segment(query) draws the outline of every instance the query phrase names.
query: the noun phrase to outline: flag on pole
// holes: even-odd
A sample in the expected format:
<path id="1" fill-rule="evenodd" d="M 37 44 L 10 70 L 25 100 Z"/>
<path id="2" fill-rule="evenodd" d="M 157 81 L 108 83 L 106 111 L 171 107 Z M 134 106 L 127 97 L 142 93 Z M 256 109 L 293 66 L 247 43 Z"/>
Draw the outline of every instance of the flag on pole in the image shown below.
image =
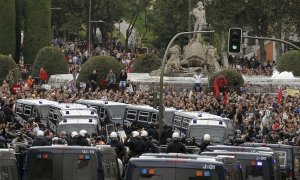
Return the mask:
<path id="1" fill-rule="evenodd" d="M 282 91 L 282 87 L 280 86 L 278 86 L 278 93 L 277 98 L 277 102 L 279 105 L 282 99 L 283 93 Z"/>

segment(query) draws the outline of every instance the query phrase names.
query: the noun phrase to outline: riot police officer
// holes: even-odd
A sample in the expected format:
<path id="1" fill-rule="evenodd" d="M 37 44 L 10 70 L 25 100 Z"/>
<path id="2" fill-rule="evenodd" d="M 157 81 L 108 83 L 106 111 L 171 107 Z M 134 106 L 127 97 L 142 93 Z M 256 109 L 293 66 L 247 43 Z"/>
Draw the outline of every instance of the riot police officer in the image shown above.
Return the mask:
<path id="1" fill-rule="evenodd" d="M 124 154 L 125 156 L 125 151 L 124 144 L 118 140 L 117 136 L 118 136 L 116 132 L 111 132 L 110 135 L 110 142 L 107 144 L 109 145 L 114 148 L 114 149 L 116 153 L 118 158 L 122 160 L 123 160 Z"/>
<path id="2" fill-rule="evenodd" d="M 205 134 L 203 137 L 203 141 L 202 142 L 199 146 L 200 150 L 200 153 L 206 150 L 207 146 L 211 145 L 210 140 L 210 135 L 209 134 Z"/>
<path id="3" fill-rule="evenodd" d="M 90 146 L 89 142 L 88 141 L 86 136 L 87 132 L 86 130 L 81 130 L 79 133 L 80 137 L 79 135 L 78 141 L 78 145 L 81 146 Z"/>
<path id="4" fill-rule="evenodd" d="M 139 132 L 137 131 L 133 131 L 132 133 L 132 137 L 129 141 L 124 144 L 129 147 L 130 151 L 130 157 L 134 157 L 139 156 L 143 153 L 145 148 L 145 144 L 144 142 L 139 135 Z"/>
<path id="5" fill-rule="evenodd" d="M 141 137 L 145 144 L 144 154 L 145 153 L 156 153 L 158 152 L 154 145 L 153 144 L 148 138 L 148 132 L 144 130 L 142 130 L 140 134 L 141 134 Z"/>
<path id="6" fill-rule="evenodd" d="M 186 149 L 184 145 L 180 142 L 179 134 L 178 132 L 174 132 L 172 135 L 172 138 L 173 142 L 168 145 L 167 149 L 167 153 L 186 153 Z"/>
<path id="7" fill-rule="evenodd" d="M 40 130 L 36 132 L 38 133 L 37 134 L 36 137 L 33 142 L 32 146 L 45 146 L 49 145 L 49 144 L 47 140 L 44 136 L 44 132 Z"/>
<path id="8" fill-rule="evenodd" d="M 73 146 L 79 145 L 78 144 L 78 133 L 75 131 L 74 130 L 71 134 L 71 137 L 68 142 L 68 145 Z"/>

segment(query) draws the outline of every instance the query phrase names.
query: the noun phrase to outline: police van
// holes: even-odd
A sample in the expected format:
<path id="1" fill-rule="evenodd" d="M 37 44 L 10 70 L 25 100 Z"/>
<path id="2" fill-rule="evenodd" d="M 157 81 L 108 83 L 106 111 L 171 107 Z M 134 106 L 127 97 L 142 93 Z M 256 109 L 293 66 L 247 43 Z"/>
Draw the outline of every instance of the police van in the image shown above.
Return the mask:
<path id="1" fill-rule="evenodd" d="M 241 144 L 241 146 L 250 147 L 269 147 L 275 152 L 279 154 L 279 158 L 281 174 L 282 179 L 300 179 L 300 168 L 299 164 L 300 160 L 300 154 L 299 147 L 296 147 L 288 145 L 277 144 L 257 143 L 243 143 L 245 144 Z"/>
<path id="2" fill-rule="evenodd" d="M 109 101 L 103 100 L 94 100 L 84 99 L 80 99 L 75 102 L 78 103 L 83 104 L 96 109 L 98 113 L 100 121 L 104 122 L 107 124 L 113 123 L 114 124 L 118 123 L 122 125 L 123 124 L 123 120 L 125 109 L 128 105 L 128 104 L 116 102 Z"/>
<path id="3" fill-rule="evenodd" d="M 118 165 L 117 157 L 115 153 L 114 149 L 108 146 L 87 147 L 81 146 L 69 146 L 60 145 L 56 146 L 31 147 L 28 151 L 24 166 L 24 180 L 41 180 L 45 179 L 50 180 L 56 180 L 60 179 L 69 180 L 86 180 L 97 179 L 118 180 L 120 177 L 120 171 Z"/>
<path id="4" fill-rule="evenodd" d="M 15 110 L 16 114 L 20 116 L 23 120 L 27 121 L 30 117 L 34 117 L 39 116 L 40 119 L 43 124 L 47 124 L 48 114 L 50 106 L 54 104 L 58 104 L 57 102 L 44 99 L 19 99 L 16 101 Z M 19 122 L 22 124 L 24 124 L 24 122 Z"/>
<path id="5" fill-rule="evenodd" d="M 196 139 L 199 143 L 202 139 L 204 134 L 209 134 L 212 138 L 212 142 L 216 143 L 217 144 L 223 143 L 226 139 L 231 139 L 234 137 L 235 131 L 232 124 L 231 120 L 227 118 L 225 118 L 204 112 L 198 112 L 178 111 L 174 113 L 174 116 L 172 122 L 173 129 L 181 134 L 181 136 L 192 137 Z"/>
<path id="6" fill-rule="evenodd" d="M 144 154 L 138 158 L 131 158 L 126 168 L 125 180 L 136 180 L 149 179 L 172 180 L 198 179 L 201 180 L 203 179 L 208 180 L 242 180 L 243 176 L 241 168 L 241 164 L 234 158 L 230 156 L 215 157 L 196 155 L 189 155 L 179 154 L 173 153 L 175 154 Z"/>
<path id="7" fill-rule="evenodd" d="M 15 151 L 11 149 L 0 149 L 0 180 L 18 180 L 19 178 L 18 174 L 18 170 L 17 161 L 15 155 Z"/>
<path id="8" fill-rule="evenodd" d="M 70 134 L 73 130 L 78 132 L 83 129 L 90 133 L 96 132 L 97 134 L 101 130 L 101 126 L 100 125 L 98 115 L 95 108 L 89 108 L 85 105 L 72 103 L 57 103 L 59 104 L 52 105 L 50 106 L 48 114 L 48 127 L 52 130 L 56 132 L 64 131 Z"/>
<path id="9" fill-rule="evenodd" d="M 244 179 L 259 179 L 263 180 L 267 179 L 271 180 L 280 180 L 279 165 L 276 160 L 276 155 L 272 154 L 272 152 L 239 152 L 219 150 L 215 150 L 214 152 L 204 152 L 200 153 L 203 155 L 212 156 L 221 156 L 219 155 L 234 156 L 241 163 L 243 171 Z"/>
<path id="10" fill-rule="evenodd" d="M 125 108 L 125 114 L 123 120 L 123 125 L 124 129 L 125 129 L 131 126 L 132 122 L 137 122 L 138 124 L 146 129 L 152 124 L 158 124 L 159 112 L 159 110 L 147 105 L 130 105 Z M 171 125 L 174 114 L 177 110 L 173 108 L 165 108 L 164 115 L 164 124 L 168 124 Z"/>

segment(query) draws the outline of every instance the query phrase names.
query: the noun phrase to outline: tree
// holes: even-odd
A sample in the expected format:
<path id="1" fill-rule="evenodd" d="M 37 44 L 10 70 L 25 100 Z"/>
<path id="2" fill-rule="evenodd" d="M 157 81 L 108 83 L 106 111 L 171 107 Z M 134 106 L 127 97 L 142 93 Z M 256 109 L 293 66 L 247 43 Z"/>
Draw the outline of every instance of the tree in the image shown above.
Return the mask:
<path id="1" fill-rule="evenodd" d="M 294 76 L 300 76 L 300 51 L 296 50 L 294 50 L 286 53 L 280 58 L 278 63 L 277 66 L 278 71 L 281 72 L 285 71 L 292 72 Z"/>
<path id="2" fill-rule="evenodd" d="M 51 6 L 51 0 L 27 0 L 26 5 L 25 25 L 24 42 L 24 60 L 25 64 L 32 64 L 37 54 L 40 49 L 46 46 L 49 46 L 51 42 L 51 14 L 50 10 Z"/>
<path id="3" fill-rule="evenodd" d="M 244 80 L 241 74 L 238 72 L 234 70 L 230 69 L 224 69 L 211 75 L 211 77 L 209 79 L 209 84 L 212 86 L 214 83 L 214 81 L 218 76 L 223 75 L 227 80 L 227 86 L 236 88 L 242 86 L 244 84 Z"/>
<path id="4" fill-rule="evenodd" d="M 11 85 L 16 82 L 20 79 L 20 73 L 17 65 L 14 60 L 10 57 L 5 55 L 0 54 L 0 65 L 1 63 L 0 70 L 0 84 L 2 84 L 3 80 L 7 79 L 9 73 L 12 72 L 13 76 L 13 79 L 8 81 L 9 84 Z"/>
<path id="5" fill-rule="evenodd" d="M 16 43 L 15 41 L 16 37 L 15 26 L 16 17 L 15 4 L 15 0 L 1 0 L 0 3 L 0 53 L 3 54 L 7 55 L 11 54 L 14 58 L 15 56 L 15 48 Z"/>
<path id="6" fill-rule="evenodd" d="M 36 78 L 37 77 L 39 73 L 39 69 L 42 67 L 45 69 L 48 74 L 49 77 L 54 74 L 69 74 L 68 65 L 65 59 L 64 55 L 60 49 L 53 47 L 43 47 L 38 53 L 35 59 L 33 66 L 33 74 Z"/>
<path id="7" fill-rule="evenodd" d="M 119 76 L 118 76 L 121 71 L 122 68 L 120 62 L 119 64 L 118 60 L 111 56 L 95 56 L 88 59 L 88 60 L 82 67 L 77 80 L 78 84 L 80 82 L 89 82 L 89 77 L 93 70 L 97 70 L 97 82 L 100 82 L 100 80 L 105 80 L 108 73 L 110 69 L 112 69 L 116 76 L 118 82 L 119 78 Z"/>
<path id="8" fill-rule="evenodd" d="M 161 68 L 162 63 L 161 59 L 156 55 L 151 53 L 147 54 L 142 55 L 141 59 L 137 59 L 133 66 L 133 72 L 136 73 L 149 73 L 154 70 L 157 70 L 160 66 Z"/>

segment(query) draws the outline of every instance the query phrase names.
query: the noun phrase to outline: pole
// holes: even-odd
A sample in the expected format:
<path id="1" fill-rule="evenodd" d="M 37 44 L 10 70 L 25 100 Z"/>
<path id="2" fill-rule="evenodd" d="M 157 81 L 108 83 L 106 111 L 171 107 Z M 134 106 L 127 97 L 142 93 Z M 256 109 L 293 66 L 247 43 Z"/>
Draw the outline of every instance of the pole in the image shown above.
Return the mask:
<path id="1" fill-rule="evenodd" d="M 262 37 L 247 36 L 242 36 L 242 38 L 254 39 L 267 40 L 279 42 L 290 45 L 291 46 L 298 50 L 300 50 L 300 47 L 297 46 L 287 41 L 279 39 L 274 38 Z"/>
<path id="2" fill-rule="evenodd" d="M 90 48 L 91 40 L 91 21 L 90 23 L 91 19 L 91 0 L 89 0 L 89 13 L 88 28 L 88 55 L 90 58 L 91 50 L 91 46 Z"/>
<path id="3" fill-rule="evenodd" d="M 190 16 L 191 10 L 191 0 L 188 0 L 188 30 L 189 32 L 192 31 L 191 28 L 191 14 Z M 191 37 L 190 33 L 189 35 L 188 33 L 188 39 L 190 42 Z"/>
<path id="4" fill-rule="evenodd" d="M 161 134 L 163 126 L 163 118 L 164 112 L 163 101 L 164 101 L 163 96 L 163 79 L 165 66 L 167 58 L 168 53 L 170 48 L 174 41 L 178 36 L 186 34 L 201 33 L 213 33 L 216 31 L 191 31 L 187 32 L 182 32 L 178 33 L 172 38 L 167 47 L 164 54 L 162 64 L 160 76 L 160 84 L 159 101 L 159 135 L 161 139 Z"/>

